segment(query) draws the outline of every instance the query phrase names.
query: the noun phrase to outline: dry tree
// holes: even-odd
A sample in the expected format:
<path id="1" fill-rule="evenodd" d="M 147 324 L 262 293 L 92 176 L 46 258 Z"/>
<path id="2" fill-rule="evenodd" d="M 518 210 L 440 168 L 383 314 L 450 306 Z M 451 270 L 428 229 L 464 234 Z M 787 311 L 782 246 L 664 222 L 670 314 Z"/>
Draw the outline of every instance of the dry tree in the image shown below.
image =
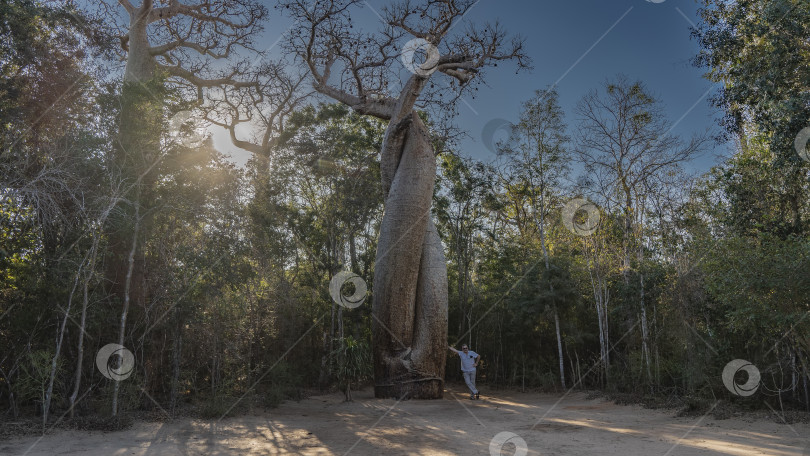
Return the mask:
<path id="1" fill-rule="evenodd" d="M 440 398 L 442 394 L 447 342 L 447 273 L 442 244 L 430 213 L 436 173 L 436 145 L 442 141 L 435 138 L 418 111 L 432 113 L 435 120 L 452 111 L 462 97 L 473 94 L 484 78 L 485 70 L 503 61 L 515 61 L 519 70 L 530 66 L 519 37 L 510 38 L 499 23 L 479 25 L 463 24 L 464 17 L 477 3 L 473 0 L 446 0 L 404 1 L 387 6 L 381 13 L 382 25 L 378 31 L 366 33 L 352 22 L 352 12 L 369 3 L 358 0 L 280 0 L 278 7 L 297 22 L 283 44 L 310 75 L 314 91 L 351 107 L 358 114 L 370 115 L 388 122 L 380 156 L 385 208 L 378 243 L 374 274 L 372 314 L 375 396 L 383 397 Z"/>

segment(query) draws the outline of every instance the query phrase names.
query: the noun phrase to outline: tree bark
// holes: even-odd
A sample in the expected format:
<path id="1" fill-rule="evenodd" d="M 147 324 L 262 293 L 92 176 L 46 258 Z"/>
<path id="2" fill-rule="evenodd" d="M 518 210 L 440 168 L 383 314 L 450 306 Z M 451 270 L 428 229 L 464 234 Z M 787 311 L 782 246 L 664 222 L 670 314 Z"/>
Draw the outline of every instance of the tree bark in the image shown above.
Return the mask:
<path id="1" fill-rule="evenodd" d="M 639 209 L 640 218 L 638 222 L 639 232 L 637 237 L 638 259 L 639 289 L 639 302 L 641 313 L 642 345 L 643 361 L 646 365 L 646 371 L 648 381 L 651 385 L 653 381 L 651 370 L 650 345 L 650 334 L 648 325 L 645 298 L 645 290 L 643 266 L 644 261 L 643 238 L 643 229 L 644 223 L 643 219 L 644 209 L 644 203 L 643 200 L 639 202 L 640 211 Z"/>
<path id="2" fill-rule="evenodd" d="M 609 290 L 605 279 L 599 270 L 597 246 L 595 239 L 593 242 L 593 260 L 589 255 L 590 251 L 588 247 L 587 240 L 583 237 L 583 250 L 586 255 L 586 260 L 593 290 L 598 319 L 600 350 L 600 358 L 606 381 L 610 380 L 609 369 L 610 364 L 609 357 L 610 351 L 608 317 L 608 308 Z"/>
<path id="3" fill-rule="evenodd" d="M 68 301 L 57 335 L 56 342 L 55 352 L 51 362 L 51 366 L 48 384 L 46 391 L 44 400 L 42 405 L 43 409 L 42 424 L 44 433 L 46 428 L 51 404 L 54 384 L 57 373 L 58 362 L 60 355 L 65 333 L 67 320 L 69 319 L 73 301 L 73 297 L 79 282 L 82 273 L 89 256 L 89 251 L 80 264 L 75 276 L 73 286 L 69 294 Z"/>
<path id="4" fill-rule="evenodd" d="M 182 311 L 178 305 L 174 310 L 174 315 L 175 319 L 172 355 L 172 376 L 170 394 L 170 410 L 173 417 L 175 414 L 180 395 L 179 391 L 180 387 L 181 362 L 183 346 L 182 341 L 184 321 Z"/>
<path id="5" fill-rule="evenodd" d="M 151 6 L 144 2 L 141 8 L 136 12 L 130 16 L 130 26 L 128 36 L 128 41 L 127 60 L 124 77 L 124 82 L 133 82 L 137 83 L 150 81 L 154 76 L 156 67 L 155 58 L 149 53 L 150 45 L 147 28 L 148 24 L 147 17 Z"/>
<path id="6" fill-rule="evenodd" d="M 557 307 L 553 284 L 549 275 L 549 287 L 553 303 L 553 310 L 558 350 L 558 363 L 562 389 L 566 389 L 566 383 L 564 369 L 564 359 L 561 335 L 559 315 Z M 548 250 L 546 245 L 545 222 L 545 185 L 541 184 L 540 205 L 540 216 L 538 221 L 537 211 L 535 208 L 534 215 L 535 219 L 539 226 L 541 247 L 544 257 L 546 271 L 550 273 L 550 266 Z M 537 199 L 534 191 L 534 187 L 532 184 L 532 199 L 533 203 Z"/>
<path id="7" fill-rule="evenodd" d="M 557 309 L 555 304 L 554 309 L 554 316 L 556 332 L 558 351 L 559 369 L 562 389 L 566 389 L 566 383 L 564 371 L 564 362 L 562 342 L 561 338 L 560 323 Z"/>
<path id="8" fill-rule="evenodd" d="M 77 355 L 75 372 L 73 390 L 69 398 L 69 408 L 70 418 L 74 418 L 76 402 L 80 391 L 83 367 L 83 360 L 84 340 L 87 316 L 87 311 L 89 304 L 89 288 L 91 280 L 94 278 L 100 241 L 101 241 L 103 225 L 115 205 L 111 204 L 104 212 L 100 218 L 98 224 L 98 229 L 93 232 L 93 240 L 91 246 L 89 265 L 83 282 L 82 299 L 82 307 L 79 328 Z"/>
<path id="9" fill-rule="evenodd" d="M 133 274 L 135 267 L 135 256 L 138 244 L 138 236 L 140 225 L 140 197 L 135 202 L 135 223 L 131 247 L 128 258 L 128 271 L 125 279 L 123 307 L 120 320 L 118 344 L 123 347 L 125 337 L 126 323 L 130 302 L 130 297 Z M 118 410 L 118 398 L 120 386 L 120 380 L 115 380 L 113 391 L 112 406 L 112 416 L 117 416 Z"/>
<path id="10" fill-rule="evenodd" d="M 95 259 L 97 248 L 99 234 L 94 233 L 94 239 L 92 248 L 92 259 L 90 263 L 89 270 L 83 283 L 82 298 L 82 308 L 80 320 L 80 326 L 77 354 L 76 366 L 74 378 L 74 387 L 69 399 L 69 408 L 70 418 L 74 418 L 75 410 L 75 403 L 77 399 L 81 384 L 81 380 L 83 357 L 84 334 L 86 325 L 86 319 L 87 309 L 89 302 L 89 283 L 93 275 L 95 266 Z"/>
<path id="11" fill-rule="evenodd" d="M 114 149 L 113 167 L 121 173 L 120 178 L 125 189 L 120 198 L 125 203 L 117 205 L 117 211 L 109 217 L 109 222 L 105 224 L 106 236 L 108 240 L 105 263 L 105 279 L 107 290 L 113 305 L 124 305 L 125 298 L 137 308 L 145 308 L 148 292 L 146 285 L 145 247 L 151 230 L 151 218 L 160 152 L 160 133 L 162 129 L 161 100 L 144 85 L 125 82 L 122 89 L 119 134 Z M 137 235 L 144 241 L 135 244 L 135 252 L 131 250 L 133 240 Z"/>
<path id="12" fill-rule="evenodd" d="M 400 121 L 392 120 L 387 130 L 383 144 L 381 161 L 385 206 L 376 256 L 372 311 L 375 396 L 379 398 L 389 397 L 435 399 L 443 397 L 443 391 L 447 337 L 447 320 L 448 304 L 446 263 L 440 238 L 430 215 L 436 172 L 435 156 L 426 127 L 416 113 L 412 112 Z"/>

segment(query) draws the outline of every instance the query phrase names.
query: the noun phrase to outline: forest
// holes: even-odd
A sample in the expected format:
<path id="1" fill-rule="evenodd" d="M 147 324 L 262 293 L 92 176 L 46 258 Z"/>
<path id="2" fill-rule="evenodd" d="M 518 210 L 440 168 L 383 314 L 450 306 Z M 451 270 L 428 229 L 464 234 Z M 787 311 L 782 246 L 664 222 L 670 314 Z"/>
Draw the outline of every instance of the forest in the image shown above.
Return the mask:
<path id="1" fill-rule="evenodd" d="M 577 106 L 564 111 L 557 88 L 546 82 L 525 99 L 513 122 L 494 120 L 481 133 L 454 122 L 458 104 L 497 72 L 538 71 L 519 35 L 496 23 L 450 29 L 476 2 L 465 0 L 410 0 L 379 7 L 384 21 L 377 33 L 353 26 L 350 12 L 364 3 L 357 0 L 66 1 L 0 0 L 0 422 L 30 420 L 45 430 L 58 421 L 83 420 L 110 427 L 147 411 L 217 419 L 323 392 L 338 392 L 347 401 L 370 387 L 378 398 L 440 399 L 445 385 L 465 383 L 449 347 L 468 343 L 481 357 L 477 380 L 483 391 L 555 392 L 596 391 L 635 401 L 678 403 L 704 411 L 719 400 L 742 409 L 810 413 L 810 3 L 802 0 L 703 0 L 691 37 L 701 48 L 691 61 L 717 88 L 704 102 L 717 109 L 716 126 L 690 136 L 678 135 L 654 84 L 625 74 L 606 74 L 602 85 L 579 88 Z M 258 41 L 270 16 L 293 18 L 296 24 L 271 53 Z M 208 129 L 221 128 L 252 158 L 242 167 L 215 148 Z M 697 173 L 688 164 L 722 143 L 733 151 L 709 171 Z M 490 158 L 476 159 L 462 148 L 467 134 Z"/>

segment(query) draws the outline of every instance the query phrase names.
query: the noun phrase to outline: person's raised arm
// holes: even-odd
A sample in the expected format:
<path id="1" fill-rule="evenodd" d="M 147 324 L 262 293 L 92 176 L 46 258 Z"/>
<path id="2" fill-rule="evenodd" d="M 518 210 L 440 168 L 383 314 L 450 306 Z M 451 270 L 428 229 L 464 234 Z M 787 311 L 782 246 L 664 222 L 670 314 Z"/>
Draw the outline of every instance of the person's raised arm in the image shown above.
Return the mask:
<path id="1" fill-rule="evenodd" d="M 453 347 L 448 345 L 448 348 L 455 353 L 458 354 L 458 350 L 454 349 Z"/>

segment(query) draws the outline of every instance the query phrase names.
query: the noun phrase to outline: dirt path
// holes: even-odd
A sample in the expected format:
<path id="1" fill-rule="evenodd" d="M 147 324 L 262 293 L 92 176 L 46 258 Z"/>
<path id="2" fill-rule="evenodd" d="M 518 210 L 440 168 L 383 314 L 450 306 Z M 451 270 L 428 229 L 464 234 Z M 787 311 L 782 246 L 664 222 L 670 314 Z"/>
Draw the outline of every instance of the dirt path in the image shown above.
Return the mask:
<path id="1" fill-rule="evenodd" d="M 650 410 L 635 406 L 620 406 L 601 400 L 587 400 L 583 394 L 561 396 L 513 393 L 471 401 L 459 392 L 448 391 L 443 401 L 412 401 L 376 400 L 369 390 L 355 395 L 355 403 L 342 403 L 340 394 L 316 396 L 298 403 L 289 402 L 261 416 L 246 416 L 226 419 L 218 423 L 187 419 L 179 419 L 164 423 L 137 423 L 128 430 L 115 433 L 60 431 L 41 437 L 31 437 L 0 442 L 0 455 L 114 455 L 118 456 L 209 455 L 264 455 L 287 454 L 318 455 L 490 455 L 490 441 L 501 432 L 510 432 L 518 435 L 503 446 L 503 454 L 512 454 L 525 441 L 527 452 L 518 454 L 550 456 L 626 455 L 665 456 L 729 455 L 810 456 L 810 428 L 807 424 L 783 425 L 765 421 L 715 420 L 709 417 L 676 418 L 671 411 Z"/>

